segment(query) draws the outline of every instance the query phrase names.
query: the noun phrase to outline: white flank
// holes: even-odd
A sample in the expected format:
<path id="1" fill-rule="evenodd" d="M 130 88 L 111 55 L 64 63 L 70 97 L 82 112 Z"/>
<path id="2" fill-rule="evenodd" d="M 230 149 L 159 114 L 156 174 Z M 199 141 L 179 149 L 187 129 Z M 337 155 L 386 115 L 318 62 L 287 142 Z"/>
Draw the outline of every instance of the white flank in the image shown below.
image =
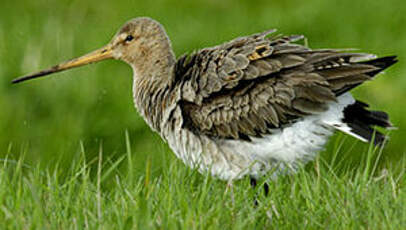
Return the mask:
<path id="1" fill-rule="evenodd" d="M 185 129 L 178 129 L 173 132 L 168 131 L 166 138 L 170 146 L 174 151 L 176 155 L 192 168 L 196 168 L 202 173 L 209 171 L 212 175 L 224 180 L 238 179 L 246 175 L 257 177 L 261 176 L 272 170 L 274 178 L 283 173 L 294 172 L 298 165 L 305 163 L 313 159 L 324 147 L 329 137 L 334 133 L 334 129 L 337 129 L 364 141 L 366 140 L 353 133 L 349 127 L 342 122 L 344 107 L 355 102 L 351 95 L 348 93 L 339 97 L 337 102 L 329 103 L 329 108 L 326 112 L 316 115 L 308 116 L 300 120 L 289 126 L 283 128 L 270 130 L 271 134 L 258 138 L 251 138 L 253 141 L 214 139 L 204 136 L 197 136 Z"/>

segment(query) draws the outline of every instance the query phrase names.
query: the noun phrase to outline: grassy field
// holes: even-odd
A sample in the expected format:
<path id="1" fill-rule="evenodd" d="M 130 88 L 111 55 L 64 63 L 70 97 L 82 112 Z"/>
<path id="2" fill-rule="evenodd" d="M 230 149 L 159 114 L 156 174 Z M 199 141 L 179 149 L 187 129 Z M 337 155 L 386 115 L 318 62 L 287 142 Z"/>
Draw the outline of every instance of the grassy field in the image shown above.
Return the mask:
<path id="1" fill-rule="evenodd" d="M 400 0 L 376 1 L 323 0 L 301 1 L 231 1 L 199 0 L 115 1 L 45 0 L 29 1 L 3 1 L 0 13 L 0 221 L 0 228 L 33 229 L 146 229 L 150 228 L 167 229 L 233 229 L 293 229 L 316 228 L 391 229 L 406 228 L 405 162 L 406 116 L 406 76 L 406 31 L 404 27 L 406 3 Z M 21 85 L 10 85 L 13 78 L 88 52 L 107 43 L 124 21 L 139 16 L 150 16 L 163 24 L 172 40 L 177 55 L 204 47 L 212 46 L 239 36 L 274 28 L 285 34 L 305 34 L 310 46 L 316 48 L 355 48 L 380 55 L 398 55 L 400 62 L 373 81 L 353 91 L 356 97 L 371 104 L 372 108 L 387 111 L 398 130 L 389 133 L 391 139 L 384 149 L 373 150 L 370 146 L 340 134 L 335 136 L 317 160 L 309 164 L 296 175 L 286 176 L 272 182 L 270 196 L 264 198 L 259 187 L 257 192 L 250 189 L 248 179 L 237 182 L 231 187 L 223 182 L 188 169 L 176 158 L 158 136 L 150 131 L 133 107 L 131 95 L 131 69 L 123 63 L 111 61 L 85 67 Z M 252 204 L 257 193 L 260 204 L 256 209 Z"/>
<path id="2" fill-rule="evenodd" d="M 101 148 L 98 158 L 90 162 L 85 161 L 86 150 L 82 150 L 71 164 L 71 168 L 62 170 L 56 165 L 57 170 L 51 171 L 25 165 L 22 158 L 19 162 L 6 161 L 2 164 L 0 174 L 0 219 L 3 227 L 14 229 L 401 229 L 405 227 L 406 198 L 404 177 L 406 162 L 402 162 L 395 168 L 377 170 L 377 163 L 383 151 L 369 149 L 357 170 L 351 170 L 347 167 L 343 170 L 338 170 L 331 165 L 346 164 L 339 160 L 339 151 L 335 151 L 334 160 L 327 162 L 319 159 L 310 167 L 300 170 L 296 175 L 284 176 L 270 183 L 270 194 L 265 197 L 261 186 L 257 190 L 249 189 L 249 179 L 243 180 L 227 186 L 222 182 L 183 167 L 171 157 L 171 163 L 162 164 L 163 169 L 159 176 L 154 176 L 152 165 L 147 160 L 145 169 L 136 169 L 143 172 L 141 176 L 131 173 L 135 168 L 133 155 L 138 155 L 130 149 L 130 141 L 127 142 L 129 149 L 122 159 L 113 162 L 103 158 L 104 153 Z M 129 168 L 125 173 L 120 172 L 117 168 L 121 161 Z M 258 198 L 259 206 L 254 206 L 254 198 Z M 92 165 L 96 166 L 95 172 L 91 171 Z"/>

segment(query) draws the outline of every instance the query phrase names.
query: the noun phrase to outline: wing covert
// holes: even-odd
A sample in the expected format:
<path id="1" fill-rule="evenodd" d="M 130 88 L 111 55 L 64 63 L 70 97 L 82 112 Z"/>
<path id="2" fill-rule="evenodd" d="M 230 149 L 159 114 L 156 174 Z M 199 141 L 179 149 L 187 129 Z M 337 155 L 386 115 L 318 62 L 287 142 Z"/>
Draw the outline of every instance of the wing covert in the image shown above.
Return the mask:
<path id="1" fill-rule="evenodd" d="M 316 114 L 326 110 L 328 102 L 336 100 L 336 96 L 344 90 L 371 78 L 366 74 L 377 69 L 376 67 L 355 61 L 355 58 L 361 58 L 367 55 L 354 53 L 343 53 L 336 50 L 327 49 L 323 50 L 312 50 L 302 45 L 294 43 L 304 36 L 280 36 L 266 37 L 275 30 L 271 30 L 266 32 L 239 38 L 218 46 L 201 50 L 193 54 L 182 56 L 178 61 L 175 67 L 175 77 L 182 94 L 179 104 L 182 111 L 185 126 L 190 129 L 217 138 L 249 138 L 249 136 L 259 136 L 270 133 L 272 129 L 287 125 L 307 115 Z"/>

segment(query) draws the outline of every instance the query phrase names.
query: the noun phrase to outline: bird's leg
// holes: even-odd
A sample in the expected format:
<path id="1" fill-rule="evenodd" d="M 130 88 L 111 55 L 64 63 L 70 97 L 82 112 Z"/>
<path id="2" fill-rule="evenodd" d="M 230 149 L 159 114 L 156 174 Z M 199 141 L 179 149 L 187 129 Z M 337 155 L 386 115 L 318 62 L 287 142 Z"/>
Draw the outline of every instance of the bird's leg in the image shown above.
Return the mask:
<path id="1" fill-rule="evenodd" d="M 268 196 L 269 192 L 269 185 L 266 183 L 264 183 L 264 193 L 266 197 Z"/>
<path id="2" fill-rule="evenodd" d="M 250 183 L 252 188 L 255 189 L 255 188 L 257 184 L 257 180 L 255 178 L 251 177 L 250 178 Z M 266 183 L 264 183 L 264 192 L 265 196 L 268 196 L 269 192 L 269 185 Z M 254 199 L 254 205 L 257 206 L 258 206 L 258 204 L 257 195 Z"/>
<path id="3" fill-rule="evenodd" d="M 252 188 L 255 189 L 255 188 L 257 184 L 257 182 L 255 178 L 251 177 L 250 178 L 250 183 Z M 257 207 L 258 205 L 257 195 L 255 195 L 254 200 L 254 206 Z"/>
<path id="4" fill-rule="evenodd" d="M 250 183 L 253 189 L 254 188 L 255 188 L 257 184 L 257 182 L 255 178 L 251 177 L 250 178 Z"/>

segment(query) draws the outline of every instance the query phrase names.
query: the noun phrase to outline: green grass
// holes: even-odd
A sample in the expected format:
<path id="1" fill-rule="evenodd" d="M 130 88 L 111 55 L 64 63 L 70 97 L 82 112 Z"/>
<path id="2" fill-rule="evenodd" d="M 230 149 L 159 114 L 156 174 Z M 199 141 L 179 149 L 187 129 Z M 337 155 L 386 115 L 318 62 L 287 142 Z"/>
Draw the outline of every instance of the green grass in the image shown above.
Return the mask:
<path id="1" fill-rule="evenodd" d="M 130 170 L 123 174 L 119 167 L 134 168 L 131 149 L 120 159 L 115 161 L 105 157 L 105 153 L 101 147 L 98 157 L 87 162 L 85 148 L 80 152 L 68 170 L 56 166 L 54 170 L 41 170 L 39 166 L 32 167 L 25 164 L 23 158 L 16 162 L 7 159 L 3 161 L 0 167 L 0 220 L 2 228 L 15 229 L 403 229 L 406 225 L 406 199 L 404 174 L 406 165 L 405 157 L 396 170 L 378 169 L 377 164 L 383 151 L 371 147 L 356 170 L 338 170 L 335 166 L 346 162 L 338 162 L 339 150 L 329 162 L 318 159 L 294 175 L 283 176 L 275 181 L 269 181 L 270 193 L 265 197 L 261 186 L 251 190 L 248 179 L 236 182 L 232 186 L 184 167 L 182 163 L 173 159 L 164 162 L 158 166 L 162 170 L 157 177 L 152 170 L 155 166 L 148 160 L 141 176 L 135 176 Z M 260 203 L 256 208 L 253 203 L 256 196 Z M 130 142 L 128 138 L 126 143 L 130 148 Z"/>
<path id="2" fill-rule="evenodd" d="M 406 60 L 406 32 L 403 21 L 406 5 L 403 0 L 377 1 L 370 2 L 346 0 L 326 1 L 320 0 L 304 1 L 267 1 L 263 0 L 247 1 L 182 0 L 136 1 L 130 0 L 109 1 L 95 0 L 91 1 L 69 0 L 53 1 L 33 0 L 4 1 L 0 12 L 0 158 L 10 152 L 15 160 L 22 153 L 28 151 L 24 158 L 29 162 L 40 162 L 43 167 L 59 159 L 64 167 L 68 167 L 81 141 L 86 148 L 91 149 L 88 158 L 94 157 L 101 142 L 109 153 L 124 152 L 126 147 L 121 140 L 126 129 L 134 137 L 138 161 L 145 162 L 147 155 L 154 159 L 157 143 L 161 143 L 159 137 L 151 132 L 133 107 L 131 92 L 132 75 L 131 70 L 126 64 L 116 61 L 109 61 L 57 74 L 51 77 L 13 86 L 9 83 L 15 77 L 39 70 L 98 48 L 107 43 L 122 24 L 130 18 L 147 15 L 161 21 L 172 40 L 175 52 L 178 56 L 202 47 L 212 46 L 236 37 L 277 27 L 281 33 L 292 34 L 303 33 L 307 38 L 311 47 L 320 48 L 331 47 L 335 48 L 356 47 L 361 51 L 387 55 L 399 54 L 400 62 L 373 81 L 365 84 L 354 91 L 356 97 L 371 104 L 372 108 L 387 111 L 393 123 L 401 128 L 391 135 L 391 141 L 386 148 L 384 159 L 396 162 L 406 151 L 403 141 L 406 136 L 406 129 L 402 129 L 406 121 L 406 109 L 401 98 L 406 98 L 406 67 L 403 60 Z M 362 152 L 363 145 L 357 145 L 354 152 Z M 144 167 L 141 162 L 137 167 Z M 355 159 L 361 155 L 357 153 Z"/>
<path id="3" fill-rule="evenodd" d="M 149 1 L 119 0 L 115 1 L 91 0 L 62 0 L 58 1 L 38 0 L 2 1 L 0 9 L 0 160 L 0 228 L 30 229 L 101 228 L 131 228 L 138 225 L 140 230 L 150 227 L 166 229 L 215 228 L 257 229 L 270 228 L 330 228 L 399 229 L 406 226 L 404 175 L 406 146 L 406 107 L 403 102 L 406 97 L 406 31 L 403 26 L 406 2 L 402 0 L 372 1 L 337 0 L 281 1 L 255 0 L 246 1 L 230 0 L 163 0 Z M 252 206 L 254 194 L 247 179 L 234 183 L 232 194 L 226 183 L 190 170 L 180 162 L 158 136 L 150 131 L 133 107 L 131 96 L 131 69 L 123 63 L 110 61 L 55 75 L 49 78 L 11 86 L 10 81 L 15 77 L 47 67 L 95 49 L 107 43 L 119 27 L 127 20 L 139 16 L 149 16 L 163 23 L 173 43 L 173 47 L 177 55 L 245 35 L 274 28 L 285 34 L 305 34 L 310 46 L 316 48 L 358 48 L 362 51 L 385 55 L 398 54 L 400 62 L 378 77 L 353 91 L 355 97 L 370 104 L 372 108 L 387 111 L 392 121 L 400 129 L 390 132 L 391 140 L 382 151 L 373 152 L 368 145 L 341 134 L 334 136 L 317 161 L 308 165 L 296 175 L 284 176 L 271 183 L 270 197 L 259 196 L 260 204 L 257 209 Z"/>

